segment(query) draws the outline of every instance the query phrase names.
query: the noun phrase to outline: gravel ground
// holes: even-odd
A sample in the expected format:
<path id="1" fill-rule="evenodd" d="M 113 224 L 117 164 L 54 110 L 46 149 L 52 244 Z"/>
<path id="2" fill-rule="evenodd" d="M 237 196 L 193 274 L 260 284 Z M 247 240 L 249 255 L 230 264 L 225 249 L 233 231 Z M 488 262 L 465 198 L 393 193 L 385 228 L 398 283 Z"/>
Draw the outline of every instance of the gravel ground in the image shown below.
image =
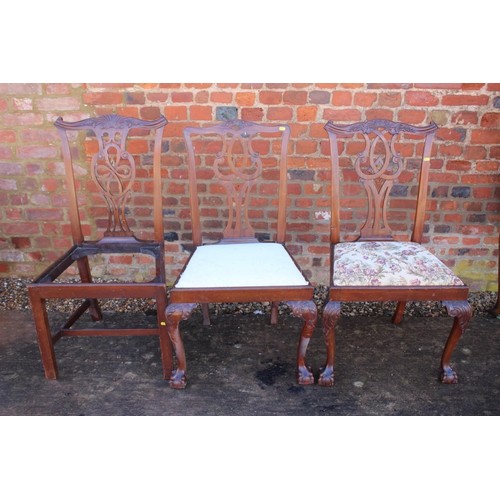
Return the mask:
<path id="1" fill-rule="evenodd" d="M 0 278 L 0 310 L 29 310 L 30 306 L 26 286 L 31 280 L 16 278 Z M 391 316 L 395 307 L 395 303 L 361 302 L 357 303 L 344 303 L 342 309 L 342 315 L 347 316 L 361 315 L 366 316 Z M 107 300 L 100 301 L 102 310 L 117 312 L 141 312 L 149 315 L 154 312 L 154 301 L 142 299 L 133 300 L 127 299 Z M 231 313 L 236 314 L 267 314 L 270 309 L 270 303 L 250 303 L 248 304 L 211 304 L 211 311 L 215 314 Z M 425 316 L 429 317 L 446 316 L 446 311 L 439 302 L 414 302 L 407 305 L 405 316 Z M 474 315 L 483 315 L 488 314 L 495 304 L 497 296 L 497 292 L 471 292 L 468 299 L 474 310 Z M 48 309 L 52 311 L 69 312 L 73 310 L 75 301 L 69 300 L 49 300 Z M 327 297 L 328 287 L 319 285 L 315 290 L 315 301 L 321 310 Z M 290 310 L 283 303 L 280 307 L 280 313 L 286 313 Z"/>

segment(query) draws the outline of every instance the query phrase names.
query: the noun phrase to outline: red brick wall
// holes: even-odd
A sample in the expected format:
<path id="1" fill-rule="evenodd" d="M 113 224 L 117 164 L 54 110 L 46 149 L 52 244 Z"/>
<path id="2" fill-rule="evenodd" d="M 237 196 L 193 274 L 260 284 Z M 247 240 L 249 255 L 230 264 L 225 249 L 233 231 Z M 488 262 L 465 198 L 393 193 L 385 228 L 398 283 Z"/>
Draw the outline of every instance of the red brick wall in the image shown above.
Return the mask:
<path id="1" fill-rule="evenodd" d="M 166 129 L 163 162 L 165 169 L 165 230 L 177 233 L 179 240 L 166 243 L 169 278 L 173 279 L 187 257 L 181 246 L 189 236 L 185 153 L 181 134 L 184 127 L 235 117 L 247 120 L 291 123 L 292 139 L 289 153 L 290 189 L 288 220 L 289 247 L 314 284 L 328 284 L 328 210 L 327 189 L 329 161 L 325 123 L 329 119 L 344 122 L 375 118 L 406 121 L 419 126 L 433 120 L 440 126 L 433 154 L 428 217 L 425 241 L 428 248 L 439 256 L 475 290 L 495 290 L 500 216 L 500 84 L 133 84 L 0 84 L 0 276 L 33 277 L 70 244 L 62 163 L 59 142 L 53 123 L 59 115 L 71 121 L 110 112 L 150 119 L 163 112 L 170 122 Z M 93 219 L 99 218 L 99 207 L 85 171 L 77 173 L 87 195 L 86 230 L 90 235 Z M 397 231 L 405 231 L 409 224 L 408 211 L 411 204 L 403 191 L 391 201 Z M 102 275 L 123 275 L 125 262 L 115 260 L 101 264 L 97 272 Z M 357 221 L 356 186 L 350 185 L 352 199 L 346 213 L 345 229 Z M 134 257 L 126 262 L 134 276 L 141 274 L 142 258 Z M 139 218 L 147 216 L 147 191 L 135 215 Z M 85 144 L 79 143 L 78 148 L 83 159 Z M 136 143 L 139 152 L 147 145 Z"/>

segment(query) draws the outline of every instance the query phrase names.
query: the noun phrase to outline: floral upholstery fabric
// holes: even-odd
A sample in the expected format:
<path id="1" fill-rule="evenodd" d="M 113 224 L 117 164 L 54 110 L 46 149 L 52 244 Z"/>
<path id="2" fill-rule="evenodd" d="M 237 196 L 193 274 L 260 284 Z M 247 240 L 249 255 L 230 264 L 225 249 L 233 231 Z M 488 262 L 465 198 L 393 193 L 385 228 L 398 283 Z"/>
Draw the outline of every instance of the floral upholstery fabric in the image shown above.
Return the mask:
<path id="1" fill-rule="evenodd" d="M 410 242 L 382 241 L 372 241 L 368 242 L 346 242 L 335 245 L 334 251 L 333 282 L 334 286 L 462 286 L 463 282 L 435 256 L 419 244 Z"/>

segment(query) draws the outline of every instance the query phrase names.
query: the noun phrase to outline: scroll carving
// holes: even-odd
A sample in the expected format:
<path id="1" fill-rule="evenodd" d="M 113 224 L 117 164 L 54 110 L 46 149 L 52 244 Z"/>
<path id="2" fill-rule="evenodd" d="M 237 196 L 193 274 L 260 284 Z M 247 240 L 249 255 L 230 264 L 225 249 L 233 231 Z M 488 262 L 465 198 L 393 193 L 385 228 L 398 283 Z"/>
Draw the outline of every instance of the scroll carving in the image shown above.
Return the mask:
<path id="1" fill-rule="evenodd" d="M 96 135 L 99 142 L 99 151 L 92 157 L 92 178 L 99 187 L 108 206 L 108 225 L 104 236 L 129 236 L 133 234 L 128 225 L 125 214 L 125 207 L 131 191 L 135 177 L 136 168 L 133 156 L 126 151 L 126 130 L 102 129 L 96 129 Z"/>
<path id="2" fill-rule="evenodd" d="M 402 132 L 407 132 L 417 134 L 427 134 L 435 131 L 439 128 L 433 121 L 427 126 L 414 126 L 410 124 L 388 120 L 379 119 L 377 120 L 370 120 L 347 125 L 338 125 L 330 121 L 325 125 L 325 129 L 330 132 L 337 134 L 352 134 L 358 132 L 366 134 L 372 133 L 376 130 L 383 129 L 393 135 L 396 135 Z"/>
<path id="3" fill-rule="evenodd" d="M 281 124 L 258 124 L 253 122 L 240 120 L 231 120 L 207 127 L 186 127 L 183 132 L 188 155 L 190 202 L 193 225 L 193 242 L 197 245 L 203 241 L 201 218 L 205 215 L 212 216 L 218 209 L 213 209 L 213 205 L 225 204 L 224 214 L 220 214 L 217 221 L 207 221 L 206 227 L 215 227 L 219 234 L 219 223 L 223 217 L 226 221 L 222 227 L 222 239 L 227 241 L 238 240 L 256 241 L 256 229 L 250 221 L 251 211 L 251 203 L 257 182 L 261 179 L 265 166 L 278 166 L 279 182 L 277 228 L 277 241 L 283 242 L 285 238 L 285 222 L 287 167 L 287 150 L 290 133 L 290 126 Z M 214 200 L 209 196 L 206 200 L 200 199 L 198 164 L 212 170 L 208 174 L 213 181 L 208 190 L 219 195 Z M 204 153 L 213 153 L 215 148 L 215 157 Z M 263 145 L 266 152 L 261 156 Z M 279 145 L 279 160 L 276 164 L 278 152 Z M 206 205 L 200 208 L 200 202 Z"/>
<path id="4" fill-rule="evenodd" d="M 401 156 L 395 149 L 394 144 L 397 136 L 393 135 L 389 142 L 381 132 L 374 130 L 375 137 L 371 139 L 368 134 L 364 133 L 365 147 L 364 151 L 357 156 L 354 167 L 366 191 L 368 199 L 368 212 L 366 221 L 360 232 L 361 238 L 382 237 L 391 238 L 391 233 L 387 218 L 388 197 L 395 180 L 397 179 L 404 168 Z"/>
<path id="5" fill-rule="evenodd" d="M 248 212 L 251 191 L 262 174 L 262 162 L 258 152 L 254 151 L 252 147 L 252 134 L 245 130 L 246 122 L 238 121 L 233 121 L 223 125 L 227 132 L 223 136 L 222 150 L 216 154 L 216 158 L 213 166 L 216 176 L 224 187 L 227 197 L 228 221 L 223 233 L 224 238 L 254 237 L 255 232 L 250 223 Z M 242 153 L 235 153 L 240 145 Z"/>
<path id="6" fill-rule="evenodd" d="M 221 123 L 220 128 L 223 129 L 231 130 L 235 132 L 239 132 L 245 129 L 253 128 L 255 124 L 253 122 L 236 119 L 234 120 L 228 120 L 224 122 Z"/>
<path id="7" fill-rule="evenodd" d="M 330 141 L 336 141 L 336 135 L 352 135 L 357 134 L 364 139 L 364 150 L 354 158 L 354 168 L 367 193 L 368 209 L 365 222 L 360 232 L 360 239 L 392 240 L 391 228 L 388 223 L 388 203 L 391 190 L 404 168 L 402 156 L 397 150 L 397 143 L 401 133 L 406 132 L 412 134 L 429 136 L 439 129 L 434 122 L 426 126 L 414 126 L 406 123 L 387 120 L 369 120 L 361 122 L 345 125 L 329 122 L 324 126 L 330 136 Z M 338 156 L 336 151 L 333 157 L 335 164 L 334 168 L 338 170 Z M 423 203 L 425 207 L 425 196 L 422 195 Z M 431 153 L 427 151 L 427 156 Z M 421 196 L 419 192 L 419 200 Z"/>
<path id="8" fill-rule="evenodd" d="M 465 329 L 471 318 L 473 313 L 472 308 L 468 301 L 443 301 L 443 305 L 447 310 L 448 314 L 452 317 L 457 318 L 459 325 L 461 329 Z"/>
<path id="9" fill-rule="evenodd" d="M 98 129 L 114 129 L 116 130 L 138 128 L 155 129 L 165 125 L 167 122 L 166 118 L 162 116 L 155 120 L 151 120 L 151 121 L 117 115 L 108 114 L 100 117 L 86 119 L 74 122 L 65 122 L 62 118 L 58 118 L 55 123 L 55 126 L 62 129 L 71 130 L 77 130 L 90 129 L 94 131 Z"/>
<path id="10" fill-rule="evenodd" d="M 104 197 L 108 210 L 108 224 L 103 236 L 129 236 L 133 235 L 126 218 L 126 204 L 130 196 L 136 173 L 136 166 L 133 156 L 127 150 L 127 137 L 131 128 L 156 129 L 165 125 L 168 121 L 162 116 L 156 120 L 150 121 L 116 115 L 105 115 L 100 117 L 87 119 L 74 122 L 65 122 L 59 117 L 54 124 L 60 129 L 69 130 L 92 130 L 96 137 L 98 144 L 98 152 L 93 155 L 91 163 L 91 173 L 94 181 Z"/>

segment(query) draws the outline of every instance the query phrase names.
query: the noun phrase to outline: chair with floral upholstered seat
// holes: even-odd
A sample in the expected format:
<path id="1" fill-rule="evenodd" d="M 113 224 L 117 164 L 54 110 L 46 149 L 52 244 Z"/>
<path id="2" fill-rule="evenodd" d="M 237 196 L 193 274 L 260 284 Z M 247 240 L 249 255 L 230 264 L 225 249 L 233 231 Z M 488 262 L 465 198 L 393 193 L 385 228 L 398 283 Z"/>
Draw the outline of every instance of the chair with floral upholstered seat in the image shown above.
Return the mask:
<path id="1" fill-rule="evenodd" d="M 443 383 L 457 383 L 457 375 L 450 365 L 451 355 L 473 312 L 467 300 L 468 288 L 443 262 L 421 244 L 424 226 L 432 145 L 438 127 L 433 123 L 427 126 L 417 126 L 385 120 L 372 120 L 347 125 L 339 125 L 329 121 L 325 127 L 329 137 L 331 156 L 331 281 L 328 300 L 323 312 L 323 321 L 327 351 L 326 365 L 322 370 L 319 381 L 320 385 L 330 386 L 334 384 L 335 326 L 340 316 L 342 302 L 396 301 L 397 305 L 392 320 L 395 325 L 401 323 L 407 301 L 441 301 L 455 321 L 441 356 L 440 378 Z M 360 181 L 368 200 L 363 224 L 356 240 L 341 241 L 341 227 L 343 233 L 341 207 L 345 216 L 349 205 L 342 202 L 344 192 L 356 192 L 352 179 Z M 411 193 L 401 181 L 403 172 L 406 181 L 416 186 L 413 206 L 415 210 L 410 238 L 399 231 L 397 239 L 389 224 L 392 192 Z"/>

